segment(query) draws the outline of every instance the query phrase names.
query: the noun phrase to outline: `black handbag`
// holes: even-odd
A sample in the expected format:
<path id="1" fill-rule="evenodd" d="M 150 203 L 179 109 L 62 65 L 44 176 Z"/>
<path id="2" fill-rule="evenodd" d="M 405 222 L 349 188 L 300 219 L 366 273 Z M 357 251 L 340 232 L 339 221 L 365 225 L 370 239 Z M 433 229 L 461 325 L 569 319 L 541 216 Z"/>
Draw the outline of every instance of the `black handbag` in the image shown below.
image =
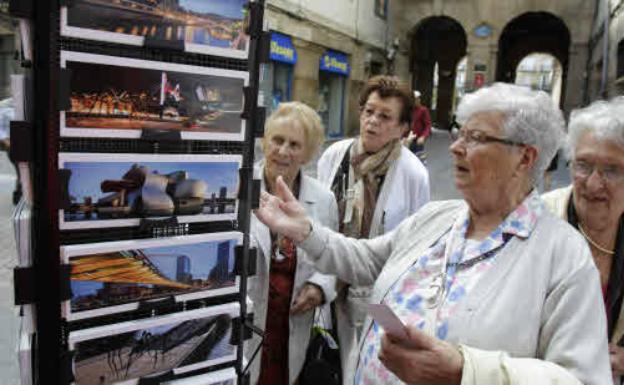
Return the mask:
<path id="1" fill-rule="evenodd" d="M 333 330 L 326 330 L 316 322 L 311 329 L 311 338 L 306 352 L 306 356 L 303 368 L 299 378 L 299 385 L 341 385 L 342 381 L 342 376 L 339 347 L 337 342 L 336 331 L 336 320 L 334 308 L 334 303 L 330 303 Z M 322 317 L 321 310 L 317 309 L 318 314 Z"/>

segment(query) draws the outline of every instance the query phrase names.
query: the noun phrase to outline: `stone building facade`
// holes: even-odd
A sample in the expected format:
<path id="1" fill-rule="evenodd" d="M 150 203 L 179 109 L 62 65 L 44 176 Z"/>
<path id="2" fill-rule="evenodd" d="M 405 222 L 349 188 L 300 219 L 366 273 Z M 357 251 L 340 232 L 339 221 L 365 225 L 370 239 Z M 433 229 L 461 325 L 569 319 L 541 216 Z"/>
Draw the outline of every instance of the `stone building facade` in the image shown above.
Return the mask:
<path id="1" fill-rule="evenodd" d="M 591 38 L 589 42 L 590 58 L 587 65 L 588 79 L 585 90 L 586 102 L 600 98 L 609 98 L 624 94 L 624 0 L 600 0 L 597 6 L 597 12 L 592 24 L 593 26 Z"/>
<path id="2" fill-rule="evenodd" d="M 276 61 L 274 67 L 287 66 L 288 75 L 282 76 L 275 71 L 267 75 L 269 85 L 264 86 L 265 104 L 270 105 L 272 95 L 277 100 L 299 100 L 313 107 L 319 112 L 327 127 L 328 139 L 335 139 L 356 134 L 358 129 L 358 95 L 365 81 L 373 74 L 387 73 L 388 17 L 385 2 L 366 0 L 266 0 L 265 18 L 269 30 L 284 36 L 292 43 L 292 48 L 296 53 L 296 61 L 291 60 L 286 64 Z M 322 59 L 329 61 L 337 57 L 339 61 L 338 65 L 346 65 L 348 70 L 341 73 L 330 68 L 323 68 Z M 276 78 L 290 76 L 290 83 L 280 87 Z M 288 92 L 284 92 L 283 87 L 289 88 Z M 283 94 L 289 94 L 286 99 Z M 278 95 L 276 88 L 280 88 Z"/>
<path id="3" fill-rule="evenodd" d="M 612 18 L 609 29 L 611 41 L 610 55 L 616 58 L 624 26 L 621 20 L 621 0 L 388 0 L 267 0 L 267 17 L 269 29 L 291 36 L 299 57 L 294 67 L 291 99 L 301 100 L 322 111 L 324 107 L 319 96 L 323 74 L 319 69 L 319 60 L 326 48 L 342 52 L 348 57 L 350 68 L 346 83 L 343 123 L 345 136 L 357 132 L 357 95 L 366 79 L 374 73 L 393 73 L 404 78 L 423 93 L 423 102 L 431 107 L 435 93 L 433 116 L 440 128 L 448 125 L 458 97 L 455 91 L 457 66 L 462 59 L 466 59 L 463 89 L 469 91 L 496 81 L 513 82 L 519 62 L 530 53 L 546 53 L 555 57 L 562 68 L 561 105 L 565 112 L 594 98 L 593 74 L 588 71 L 590 64 L 599 62 L 599 11 L 601 2 L 608 1 Z M 614 63 L 609 70 L 609 89 L 613 94 L 619 89 L 618 82 L 617 67 Z"/>

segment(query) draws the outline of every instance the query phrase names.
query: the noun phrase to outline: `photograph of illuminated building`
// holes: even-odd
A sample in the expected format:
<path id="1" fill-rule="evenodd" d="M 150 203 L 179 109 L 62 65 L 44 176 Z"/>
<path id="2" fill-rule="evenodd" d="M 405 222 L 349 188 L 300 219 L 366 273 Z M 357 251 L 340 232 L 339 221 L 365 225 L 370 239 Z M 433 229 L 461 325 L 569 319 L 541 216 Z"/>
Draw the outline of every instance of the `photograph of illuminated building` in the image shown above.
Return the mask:
<path id="1" fill-rule="evenodd" d="M 242 237 L 237 231 L 224 233 L 200 234 L 168 239 L 152 239 L 65 246 L 61 246 L 61 256 L 63 263 L 71 265 L 70 275 L 72 298 L 63 305 L 64 315 L 69 321 L 137 309 L 140 301 L 155 300 L 162 298 L 174 297 L 175 301 L 185 301 L 234 293 L 238 292 L 238 280 L 234 272 L 234 247 L 241 243 Z"/>
<path id="2" fill-rule="evenodd" d="M 239 170 L 242 159 L 241 155 L 217 155 L 195 154 L 190 155 L 148 154 L 63 153 L 59 153 L 59 168 L 66 170 L 69 176 L 66 189 L 70 203 L 69 207 L 60 210 L 59 227 L 63 229 L 78 229 L 129 226 L 138 226 L 141 217 L 177 217 L 180 223 L 236 219 Z"/>
<path id="3" fill-rule="evenodd" d="M 245 72 L 115 57 L 76 52 L 62 51 L 61 56 L 61 66 L 71 72 L 70 91 L 70 109 L 61 113 L 61 136 L 114 137 L 140 138 L 143 130 L 180 131 L 182 139 L 213 140 L 243 140 L 245 123 L 241 116 L 243 108 L 243 90 L 249 75 Z"/>
<path id="4" fill-rule="evenodd" d="M 248 36 L 244 34 L 244 23 L 247 0 L 76 0 L 61 9 L 61 34 L 70 37 L 134 45 L 144 45 L 145 38 L 169 41 L 182 41 L 186 51 L 246 59 L 248 50 Z"/>
<path id="5" fill-rule="evenodd" d="M 113 384 L 170 371 L 179 374 L 235 360 L 237 347 L 229 344 L 232 328 L 232 318 L 238 316 L 239 306 L 237 302 L 167 315 L 138 321 L 132 321 L 69 332 L 69 349 L 75 352 L 73 369 L 75 385 L 104 385 Z"/>

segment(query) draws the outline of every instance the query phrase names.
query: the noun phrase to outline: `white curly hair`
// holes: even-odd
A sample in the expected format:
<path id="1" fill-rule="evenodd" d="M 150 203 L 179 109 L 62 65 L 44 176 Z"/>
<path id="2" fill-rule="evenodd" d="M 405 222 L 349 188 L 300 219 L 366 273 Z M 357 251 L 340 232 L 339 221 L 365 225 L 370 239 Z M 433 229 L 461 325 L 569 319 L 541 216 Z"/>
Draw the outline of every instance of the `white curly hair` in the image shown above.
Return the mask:
<path id="1" fill-rule="evenodd" d="M 482 88 L 475 92 L 467 95 L 462 99 L 457 109 L 457 118 L 459 123 L 463 124 L 474 114 L 480 112 L 502 112 L 505 116 L 505 121 L 503 125 L 503 136 L 510 140 L 531 146 L 537 149 L 538 157 L 531 174 L 534 184 L 547 168 L 563 141 L 565 125 L 563 114 L 548 94 L 542 91 L 534 91 L 524 87 L 503 83 L 495 83 L 490 86 Z"/>
<path id="2" fill-rule="evenodd" d="M 566 153 L 569 159 L 573 159 L 575 150 L 581 136 L 587 132 L 591 132 L 598 140 L 610 141 L 624 147 L 624 96 L 620 96 L 608 101 L 600 100 L 594 102 L 588 106 L 580 109 L 575 110 L 571 113 L 566 141 Z"/>

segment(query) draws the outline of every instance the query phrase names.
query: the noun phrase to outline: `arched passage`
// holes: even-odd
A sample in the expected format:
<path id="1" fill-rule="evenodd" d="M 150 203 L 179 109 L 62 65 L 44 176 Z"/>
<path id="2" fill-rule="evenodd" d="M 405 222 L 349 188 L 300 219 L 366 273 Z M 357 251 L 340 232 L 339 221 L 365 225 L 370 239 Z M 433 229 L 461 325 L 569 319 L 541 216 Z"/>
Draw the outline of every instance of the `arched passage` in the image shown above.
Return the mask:
<path id="1" fill-rule="evenodd" d="M 419 90 L 422 94 L 422 103 L 431 108 L 434 85 L 434 71 L 437 63 L 438 78 L 435 110 L 431 111 L 433 120 L 441 127 L 448 127 L 453 103 L 455 80 L 458 62 L 466 55 L 467 39 L 464 29 L 456 20 L 445 16 L 437 16 L 424 19 L 416 26 L 412 43 L 411 58 L 413 78 L 413 88 Z"/>
<path id="2" fill-rule="evenodd" d="M 515 84 L 530 88 L 536 90 L 544 91 L 551 95 L 554 102 L 560 106 L 561 98 L 562 76 L 562 68 L 561 64 L 557 58 L 547 53 L 533 53 L 523 58 L 519 64 L 515 72 Z"/>
<path id="3" fill-rule="evenodd" d="M 560 105 L 563 105 L 569 57 L 570 37 L 569 29 L 561 19 L 554 15 L 546 12 L 530 12 L 521 15 L 509 22 L 503 30 L 499 41 L 499 45 L 496 76 L 496 80 L 513 83 L 515 79 L 517 68 L 522 59 L 532 53 L 547 53 L 555 57 L 561 65 L 562 73 L 561 96 Z"/>

